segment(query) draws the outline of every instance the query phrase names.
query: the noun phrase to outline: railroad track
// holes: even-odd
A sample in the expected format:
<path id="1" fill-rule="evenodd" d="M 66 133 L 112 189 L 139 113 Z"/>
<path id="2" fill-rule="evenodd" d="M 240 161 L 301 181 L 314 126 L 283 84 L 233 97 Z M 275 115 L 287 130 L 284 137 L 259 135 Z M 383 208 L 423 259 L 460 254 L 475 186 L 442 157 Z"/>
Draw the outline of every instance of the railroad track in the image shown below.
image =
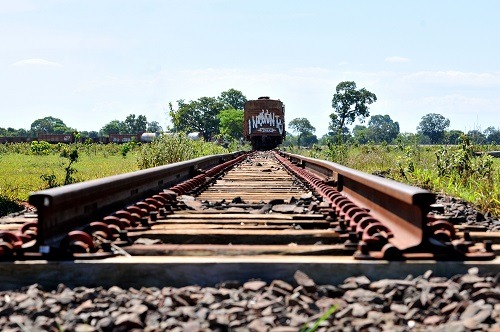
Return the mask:
<path id="1" fill-rule="evenodd" d="M 37 209 L 37 214 L 2 219 L 0 235 L 0 269 L 12 271 L 13 262 L 20 274 L 29 269 L 45 274 L 37 279 L 50 279 L 47 275 L 66 273 L 69 279 L 84 280 L 91 268 L 97 278 L 102 278 L 120 264 L 132 276 L 129 264 L 140 265 L 163 276 L 165 272 L 156 271 L 158 262 L 170 262 L 171 273 L 202 268 L 207 282 L 223 275 L 236 275 L 235 267 L 243 274 L 254 276 L 256 269 L 270 278 L 303 264 L 321 271 L 334 262 L 374 262 L 381 259 L 380 270 L 387 269 L 388 261 L 406 262 L 406 267 L 392 263 L 396 273 L 415 265 L 427 270 L 437 260 L 445 261 L 443 267 L 456 262 L 465 269 L 472 264 L 481 264 L 496 269 L 498 234 L 462 232 L 438 212 L 434 194 L 422 189 L 405 185 L 350 169 L 337 164 L 286 153 L 270 151 L 209 156 L 165 166 L 37 192 L 30 196 L 30 201 Z M 11 273 L 6 283 L 14 284 L 19 275 Z M 206 264 L 215 264 L 219 267 L 206 273 Z M 281 267 L 269 272 L 268 265 L 282 263 Z"/>

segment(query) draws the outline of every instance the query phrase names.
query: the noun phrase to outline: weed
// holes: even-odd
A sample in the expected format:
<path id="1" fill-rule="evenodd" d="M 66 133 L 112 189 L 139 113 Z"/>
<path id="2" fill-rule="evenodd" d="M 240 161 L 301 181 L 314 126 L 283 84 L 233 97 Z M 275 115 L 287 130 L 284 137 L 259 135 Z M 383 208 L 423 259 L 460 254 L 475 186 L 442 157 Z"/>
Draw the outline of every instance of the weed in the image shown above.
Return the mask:
<path id="1" fill-rule="evenodd" d="M 213 143 L 206 142 L 199 140 L 196 141 L 189 139 L 185 134 L 181 133 L 180 134 L 170 135 L 164 135 L 158 138 L 151 143 L 142 145 L 138 156 L 137 164 L 140 169 L 144 169 L 191 159 L 207 155 L 223 153 L 227 153 L 229 151 Z"/>
<path id="2" fill-rule="evenodd" d="M 42 174 L 40 177 L 46 184 L 48 188 L 54 188 L 59 186 L 56 175 L 53 173 L 51 174 Z"/>
<path id="3" fill-rule="evenodd" d="M 334 305 L 328 309 L 313 325 L 312 327 L 308 328 L 307 325 L 303 326 L 300 330 L 300 332 L 312 332 L 316 331 L 321 324 L 321 323 L 325 321 L 337 310 L 337 306 L 335 305 Z"/>
<path id="4" fill-rule="evenodd" d="M 327 145 L 328 149 L 324 151 L 326 154 L 328 159 L 334 162 L 341 164 L 345 164 L 348 158 L 348 154 L 349 150 L 347 145 L 345 144 L 334 143 L 333 141 L 329 140 L 328 139 Z"/>

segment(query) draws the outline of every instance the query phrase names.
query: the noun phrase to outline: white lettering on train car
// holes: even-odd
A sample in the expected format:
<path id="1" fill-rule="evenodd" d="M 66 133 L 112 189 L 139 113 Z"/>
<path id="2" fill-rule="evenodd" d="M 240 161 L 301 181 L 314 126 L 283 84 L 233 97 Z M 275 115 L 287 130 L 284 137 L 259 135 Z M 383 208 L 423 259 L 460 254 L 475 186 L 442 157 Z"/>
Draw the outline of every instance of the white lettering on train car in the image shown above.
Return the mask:
<path id="1" fill-rule="evenodd" d="M 283 132 L 283 121 L 279 115 L 277 115 L 273 112 L 269 112 L 269 110 L 263 110 L 257 115 L 251 117 L 248 121 L 248 125 L 249 133 L 253 133 L 254 129 L 259 132 L 274 132 L 278 130 L 281 136 Z M 265 126 L 266 128 L 261 128 Z"/>

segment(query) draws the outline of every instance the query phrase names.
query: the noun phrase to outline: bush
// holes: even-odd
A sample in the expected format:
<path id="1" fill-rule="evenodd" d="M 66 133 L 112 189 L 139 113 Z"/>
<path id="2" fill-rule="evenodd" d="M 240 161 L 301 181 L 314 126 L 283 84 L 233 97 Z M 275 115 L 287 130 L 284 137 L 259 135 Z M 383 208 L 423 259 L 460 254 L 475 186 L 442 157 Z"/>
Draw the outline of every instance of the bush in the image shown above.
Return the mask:
<path id="1" fill-rule="evenodd" d="M 31 150 L 32 153 L 36 155 L 47 155 L 51 153 L 52 149 L 51 144 L 45 141 L 33 141 L 30 146 Z"/>
<path id="2" fill-rule="evenodd" d="M 201 140 L 191 140 L 183 133 L 171 135 L 164 135 L 150 143 L 142 145 L 139 153 L 137 162 L 140 169 L 144 169 L 177 162 L 191 159 L 203 156 L 215 154 L 228 153 L 228 150 L 213 143 L 205 142 Z"/>

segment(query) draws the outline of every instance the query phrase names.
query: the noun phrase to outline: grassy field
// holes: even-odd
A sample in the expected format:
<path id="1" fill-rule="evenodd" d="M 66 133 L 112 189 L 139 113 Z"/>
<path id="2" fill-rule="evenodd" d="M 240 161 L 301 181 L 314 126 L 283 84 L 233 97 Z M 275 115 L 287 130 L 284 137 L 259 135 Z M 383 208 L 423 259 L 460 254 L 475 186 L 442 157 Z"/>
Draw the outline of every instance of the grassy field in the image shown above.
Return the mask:
<path id="1" fill-rule="evenodd" d="M 498 150 L 498 147 L 480 147 L 465 143 L 459 146 L 389 146 L 385 145 L 337 146 L 315 147 L 308 150 L 293 149 L 291 152 L 336 162 L 368 173 L 380 175 L 436 192 L 459 197 L 477 206 L 481 210 L 500 217 L 500 159 L 473 156 L 475 151 Z M 13 202 L 27 201 L 30 192 L 48 188 L 50 183 L 41 176 L 52 176 L 58 184 L 63 183 L 69 161 L 68 157 L 60 157 L 71 148 L 78 148 L 78 161 L 71 166 L 77 171 L 72 175 L 76 182 L 94 179 L 193 158 L 203 155 L 228 152 L 228 150 L 210 143 L 194 142 L 180 137 L 167 137 L 163 140 L 147 145 L 109 145 L 47 146 L 31 146 L 27 144 L 19 144 L 8 146 L 0 146 L 0 215 L 6 211 L 12 212 L 16 207 Z M 239 149 L 242 147 L 233 147 L 229 150 Z"/>
<path id="2" fill-rule="evenodd" d="M 27 201 L 30 192 L 48 188 L 47 182 L 41 179 L 41 176 L 45 174 L 54 174 L 60 183 L 64 179 L 65 175 L 64 167 L 69 163 L 58 155 L 34 155 L 12 154 L 5 154 L 0 157 L 0 168 L 2 173 L 0 177 L 0 194 L 7 197 L 22 201 Z M 120 155 L 106 155 L 100 154 L 96 155 L 81 155 L 78 162 L 73 167 L 78 171 L 73 175 L 78 181 L 82 181 L 105 177 L 106 176 L 138 170 L 136 156 L 134 152 L 124 157 Z"/>
<path id="3" fill-rule="evenodd" d="M 355 169 L 393 179 L 397 181 L 424 188 L 434 192 L 461 198 L 473 204 L 484 213 L 488 212 L 496 216 L 500 216 L 500 159 L 487 156 L 474 156 L 475 151 L 498 150 L 498 147 L 484 146 L 474 146 L 467 141 L 463 144 L 458 146 L 384 146 L 366 145 L 354 147 L 339 146 L 319 147 L 308 150 L 293 151 L 296 153 L 310 156 L 314 158 L 330 160 Z"/>
<path id="4" fill-rule="evenodd" d="M 22 143 L 5 145 L 0 144 L 0 216 L 16 211 L 21 208 L 18 203 L 27 201 L 30 193 L 36 191 L 59 185 L 64 184 L 68 173 L 66 169 L 70 164 L 72 152 L 76 152 L 78 157 L 70 166 L 73 171 L 70 175 L 73 182 L 80 182 L 128 172 L 194 158 L 205 155 L 221 153 L 227 153 L 228 150 L 215 144 L 189 140 L 185 135 L 174 135 L 172 136 L 165 136 L 153 143 L 147 144 L 126 143 L 121 145 L 111 144 L 106 145 L 92 144 L 51 145 L 45 142 Z"/>

